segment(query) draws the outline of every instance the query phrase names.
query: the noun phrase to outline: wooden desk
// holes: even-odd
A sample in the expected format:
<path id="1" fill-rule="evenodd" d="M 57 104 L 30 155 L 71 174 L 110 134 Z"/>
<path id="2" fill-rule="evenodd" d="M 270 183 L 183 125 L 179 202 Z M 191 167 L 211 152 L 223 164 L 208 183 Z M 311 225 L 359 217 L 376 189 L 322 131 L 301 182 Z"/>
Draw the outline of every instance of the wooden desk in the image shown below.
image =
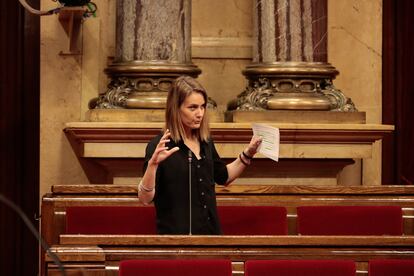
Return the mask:
<path id="1" fill-rule="evenodd" d="M 272 181 L 276 184 L 307 184 L 312 181 L 319 185 L 337 185 L 337 174 L 346 166 L 353 163 L 355 159 L 369 159 L 373 157 L 373 150 L 375 142 L 379 141 L 386 135 L 392 133 L 394 127 L 390 125 L 366 124 L 328 124 L 268 123 L 280 129 L 280 162 L 276 163 L 258 154 L 253 163 L 237 181 L 241 181 L 245 178 L 261 178 L 265 181 Z M 114 178 L 137 177 L 143 176 L 141 170 L 137 169 L 142 167 L 146 144 L 162 130 L 163 123 L 148 122 L 144 123 L 98 122 L 70 122 L 65 125 L 64 131 L 90 182 L 96 184 L 113 183 Z M 250 123 L 210 123 L 211 133 L 220 156 L 227 161 L 234 160 L 251 140 L 252 132 Z M 374 183 L 380 183 L 380 175 L 375 175 Z"/>
<path id="2" fill-rule="evenodd" d="M 60 245 L 53 246 L 52 250 L 60 257 L 64 264 L 75 270 L 93 268 L 103 274 L 90 274 L 94 275 L 117 275 L 117 269 L 120 260 L 129 259 L 174 258 L 224 258 L 231 259 L 233 263 L 233 275 L 243 275 L 243 265 L 246 260 L 253 259 L 347 259 L 356 261 L 359 275 L 364 275 L 367 270 L 367 263 L 370 259 L 379 258 L 414 258 L 414 236 L 279 236 L 200 236 L 196 235 L 190 236 L 152 235 L 60 235 Z M 51 276 L 55 268 L 50 259 L 46 258 L 47 270 Z"/>

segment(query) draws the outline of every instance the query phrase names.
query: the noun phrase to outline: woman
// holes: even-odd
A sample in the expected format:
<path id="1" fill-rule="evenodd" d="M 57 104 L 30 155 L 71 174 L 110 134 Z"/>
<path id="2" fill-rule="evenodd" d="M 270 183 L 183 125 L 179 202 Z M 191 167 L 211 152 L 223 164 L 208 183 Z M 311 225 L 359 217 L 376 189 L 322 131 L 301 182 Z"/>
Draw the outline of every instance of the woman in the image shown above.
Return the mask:
<path id="1" fill-rule="evenodd" d="M 253 137 L 248 145 L 236 160 L 226 166 L 221 160 L 210 137 L 208 122 L 206 115 L 207 95 L 205 89 L 194 79 L 188 76 L 183 76 L 176 79 L 169 92 L 167 100 L 165 132 L 152 139 L 147 146 L 144 167 L 145 173 L 139 185 L 139 200 L 145 204 L 154 201 L 157 217 L 157 230 L 159 234 L 222 234 L 217 213 L 214 184 L 227 185 L 237 178 L 250 163 L 261 142 L 261 138 Z M 189 195 L 191 189 L 191 199 Z"/>

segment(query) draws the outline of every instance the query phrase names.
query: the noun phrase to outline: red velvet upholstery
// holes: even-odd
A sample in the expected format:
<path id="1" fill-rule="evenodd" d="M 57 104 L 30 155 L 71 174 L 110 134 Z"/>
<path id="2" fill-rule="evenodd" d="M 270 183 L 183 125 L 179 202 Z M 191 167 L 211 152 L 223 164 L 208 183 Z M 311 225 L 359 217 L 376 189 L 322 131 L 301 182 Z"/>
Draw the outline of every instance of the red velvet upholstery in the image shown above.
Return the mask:
<path id="1" fill-rule="evenodd" d="M 232 276 L 232 266 L 230 260 L 214 259 L 196 259 L 192 260 L 184 259 L 174 259 L 172 260 L 125 260 L 120 262 L 119 271 L 119 276 L 135 276 L 139 275 L 148 276 L 195 276 L 193 275 L 202 276 Z"/>
<path id="2" fill-rule="evenodd" d="M 369 269 L 368 267 L 369 276 L 414 276 L 414 259 L 401 260 L 393 259 L 383 260 L 377 259 L 379 260 L 370 260 L 369 263 Z"/>
<path id="3" fill-rule="evenodd" d="M 218 213 L 222 229 L 223 235 L 287 235 L 287 212 L 284 207 L 268 206 L 218 206 Z"/>
<path id="4" fill-rule="evenodd" d="M 299 234 L 308 235 L 403 235 L 403 230 L 402 209 L 398 206 L 303 206 L 297 208 L 297 228 Z"/>
<path id="5" fill-rule="evenodd" d="M 155 209 L 154 207 L 144 207 L 138 206 L 134 207 L 120 206 L 78 206 L 74 207 L 66 207 L 66 233 L 69 234 L 156 234 Z"/>
<path id="6" fill-rule="evenodd" d="M 245 263 L 245 276 L 318 276 L 355 276 L 356 268 L 354 261 L 344 260 L 250 260 Z"/>

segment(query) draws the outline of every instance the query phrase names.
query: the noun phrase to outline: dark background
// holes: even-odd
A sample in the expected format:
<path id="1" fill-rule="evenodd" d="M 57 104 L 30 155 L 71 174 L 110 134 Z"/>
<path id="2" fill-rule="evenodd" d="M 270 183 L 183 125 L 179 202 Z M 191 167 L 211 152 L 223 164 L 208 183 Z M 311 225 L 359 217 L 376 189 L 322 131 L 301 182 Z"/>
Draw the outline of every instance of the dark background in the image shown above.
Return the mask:
<path id="1" fill-rule="evenodd" d="M 383 123 L 395 125 L 395 130 L 394 135 L 386 138 L 383 142 L 382 171 L 382 184 L 414 184 L 414 119 L 412 110 L 414 102 L 414 17 L 412 14 L 414 11 L 414 1 L 406 0 L 383 0 L 383 88 L 382 95 Z"/>
<path id="2" fill-rule="evenodd" d="M 1 112 L 0 137 L 1 158 L 0 169 L 0 192 L 19 205 L 38 228 L 38 223 L 35 219 L 39 214 L 39 101 L 40 97 L 39 78 L 40 63 L 39 42 L 40 32 L 39 17 L 28 14 L 20 5 L 17 0 L 1 0 L 0 5 L 0 108 Z M 413 118 L 410 109 L 414 103 L 414 34 L 413 30 L 414 18 L 411 14 L 414 10 L 414 0 L 383 0 L 383 89 L 382 94 L 383 124 L 394 124 L 397 130 L 383 141 L 383 149 L 382 184 L 414 184 L 414 137 Z M 38 243 L 15 213 L 0 203 L 0 251 L 0 275 L 36 275 L 38 271 Z M 32 6 L 39 7 L 39 0 L 29 0 Z"/>
<path id="3" fill-rule="evenodd" d="M 37 227 L 39 223 L 34 219 L 39 213 L 39 90 L 39 53 L 40 21 L 39 17 L 30 15 L 24 11 L 17 0 L 1 0 L 0 5 L 0 110 L 1 114 L 0 123 L 0 150 L 1 154 L 0 167 L 0 193 L 19 205 Z M 0 232 L 1 236 L 0 245 L 1 254 L 0 259 L 0 275 L 37 275 L 38 269 L 38 243 L 19 217 L 10 209 L 0 202 Z M 39 7 L 39 0 L 29 0 L 30 4 L 35 7 Z"/>

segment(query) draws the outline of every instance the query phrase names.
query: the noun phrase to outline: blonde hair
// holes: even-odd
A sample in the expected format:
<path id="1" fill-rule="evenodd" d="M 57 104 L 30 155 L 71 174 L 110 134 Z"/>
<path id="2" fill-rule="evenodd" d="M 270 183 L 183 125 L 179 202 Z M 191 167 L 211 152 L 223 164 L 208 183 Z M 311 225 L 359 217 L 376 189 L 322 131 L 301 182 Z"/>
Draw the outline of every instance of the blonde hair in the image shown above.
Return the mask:
<path id="1" fill-rule="evenodd" d="M 185 133 L 180 114 L 180 107 L 187 97 L 193 93 L 198 93 L 202 95 L 207 107 L 207 102 L 208 98 L 206 91 L 195 79 L 189 76 L 179 76 L 173 83 L 168 93 L 165 116 L 165 128 L 170 130 L 171 135 L 171 139 L 176 143 L 184 139 Z M 199 129 L 193 129 L 193 134 L 197 137 L 202 141 L 207 141 L 210 135 L 209 130 L 209 126 L 207 114 L 207 108 L 206 109 Z"/>

